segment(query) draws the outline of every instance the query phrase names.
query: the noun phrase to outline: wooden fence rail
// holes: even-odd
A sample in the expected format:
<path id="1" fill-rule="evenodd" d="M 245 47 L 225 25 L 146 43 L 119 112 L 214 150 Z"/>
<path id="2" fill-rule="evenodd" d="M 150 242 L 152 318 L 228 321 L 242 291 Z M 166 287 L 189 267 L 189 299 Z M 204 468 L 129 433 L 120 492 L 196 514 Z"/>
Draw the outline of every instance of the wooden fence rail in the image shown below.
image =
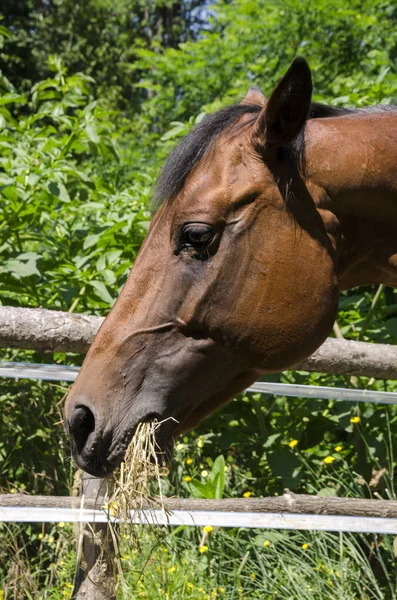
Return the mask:
<path id="1" fill-rule="evenodd" d="M 164 509 L 157 501 L 147 502 L 144 508 L 131 510 L 131 521 L 137 524 L 201 526 L 209 525 L 227 527 L 263 528 L 365 532 L 397 534 L 397 501 L 385 500 L 375 500 L 297 495 L 287 490 L 283 496 L 264 498 L 242 498 L 217 500 L 168 498 L 164 500 Z M 119 521 L 92 499 L 83 501 L 81 497 L 54 497 L 9 494 L 0 496 L 0 522 L 43 522 L 116 523 Z"/>
<path id="2" fill-rule="evenodd" d="M 37 309 L 6 307 L 0 307 L 0 347 L 10 347 L 35 350 L 41 352 L 73 352 L 82 353 L 86 352 L 103 320 L 101 317 Z M 397 347 L 391 345 L 349 341 L 329 338 L 313 355 L 295 366 L 296 369 L 336 374 L 374 377 L 380 379 L 397 379 Z"/>

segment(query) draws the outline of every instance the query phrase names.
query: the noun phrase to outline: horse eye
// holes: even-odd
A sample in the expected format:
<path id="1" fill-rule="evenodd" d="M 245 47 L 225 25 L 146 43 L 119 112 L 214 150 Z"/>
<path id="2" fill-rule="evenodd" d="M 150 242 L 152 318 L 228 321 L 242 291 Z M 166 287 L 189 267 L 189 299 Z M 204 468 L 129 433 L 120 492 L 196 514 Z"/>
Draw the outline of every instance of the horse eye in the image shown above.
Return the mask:
<path id="1" fill-rule="evenodd" d="M 194 247 L 201 246 L 207 243 L 212 239 L 213 235 L 213 231 L 211 227 L 207 225 L 188 225 L 183 230 L 183 238 L 185 243 Z"/>

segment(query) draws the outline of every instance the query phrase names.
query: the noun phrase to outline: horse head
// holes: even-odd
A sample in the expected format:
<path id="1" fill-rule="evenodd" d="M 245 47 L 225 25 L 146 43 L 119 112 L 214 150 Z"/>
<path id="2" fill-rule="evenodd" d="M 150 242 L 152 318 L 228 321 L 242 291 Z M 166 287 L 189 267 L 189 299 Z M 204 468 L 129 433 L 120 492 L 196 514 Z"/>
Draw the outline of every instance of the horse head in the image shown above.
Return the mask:
<path id="1" fill-rule="evenodd" d="M 99 331 L 86 357 L 80 373 L 67 398 L 65 416 L 77 463 L 88 472 L 100 476 L 112 471 L 120 462 L 138 424 L 154 418 L 164 422 L 160 429 L 160 443 L 166 448 L 175 435 L 198 424 L 201 420 L 266 372 L 276 372 L 289 367 L 313 352 L 329 334 L 335 317 L 338 293 L 333 234 L 320 216 L 302 176 L 304 131 L 310 108 L 312 87 L 309 67 L 303 59 L 296 59 L 267 101 L 257 88 L 251 88 L 241 104 L 223 109 L 203 120 L 171 154 L 158 181 L 155 198 L 159 206 L 132 270 L 120 296 Z"/>

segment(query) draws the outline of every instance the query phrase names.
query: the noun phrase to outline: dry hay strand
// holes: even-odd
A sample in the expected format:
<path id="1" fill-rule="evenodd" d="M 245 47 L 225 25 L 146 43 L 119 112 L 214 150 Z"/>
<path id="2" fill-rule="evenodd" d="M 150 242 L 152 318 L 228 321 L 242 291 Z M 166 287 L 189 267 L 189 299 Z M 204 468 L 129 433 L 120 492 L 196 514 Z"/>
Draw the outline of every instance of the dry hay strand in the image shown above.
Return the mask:
<path id="1" fill-rule="evenodd" d="M 161 450 L 156 441 L 156 432 L 163 422 L 154 421 L 140 423 L 126 451 L 123 461 L 108 482 L 109 499 L 104 507 L 110 517 L 108 523 L 108 539 L 101 544 L 104 561 L 109 548 L 113 548 L 111 555 L 108 559 L 113 566 L 114 578 L 118 572 L 119 583 L 126 597 L 129 597 L 129 588 L 124 577 L 122 559 L 125 547 L 129 547 L 135 551 L 140 547 L 139 535 L 135 528 L 135 523 L 149 523 L 156 524 L 154 509 L 160 509 L 165 512 L 161 479 L 168 474 L 168 470 L 165 466 L 165 455 Z M 153 511 L 149 520 L 139 511 L 143 509 Z M 164 533 L 161 528 L 154 527 L 155 535 L 163 537 Z M 155 498 L 151 493 L 152 488 L 157 488 Z M 115 523 L 114 518 L 121 523 Z"/>
<path id="2" fill-rule="evenodd" d="M 162 492 L 161 477 L 168 475 L 168 469 L 163 465 L 162 454 L 156 440 L 156 431 L 161 423 L 155 420 L 151 422 L 144 422 L 139 424 L 131 442 L 128 447 L 123 461 L 115 473 L 113 480 L 113 492 L 107 506 L 111 515 L 119 518 L 125 523 L 131 522 L 131 513 L 150 506 L 164 509 L 164 504 Z M 159 492 L 159 496 L 155 499 L 150 496 L 150 488 L 153 482 L 157 482 Z"/>

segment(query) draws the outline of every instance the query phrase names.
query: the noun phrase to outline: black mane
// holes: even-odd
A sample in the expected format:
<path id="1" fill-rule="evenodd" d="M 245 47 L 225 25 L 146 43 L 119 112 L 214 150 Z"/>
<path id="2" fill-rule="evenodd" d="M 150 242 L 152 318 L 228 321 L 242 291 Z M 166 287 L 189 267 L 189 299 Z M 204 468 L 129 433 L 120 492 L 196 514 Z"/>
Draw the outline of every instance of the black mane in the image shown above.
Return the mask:
<path id="1" fill-rule="evenodd" d="M 157 209 L 162 203 L 175 197 L 183 187 L 189 174 L 202 158 L 220 134 L 237 122 L 242 115 L 252 113 L 253 118 L 244 124 L 248 126 L 255 121 L 262 107 L 258 105 L 237 104 L 226 107 L 206 117 L 177 145 L 168 158 L 156 182 L 153 200 L 153 208 Z M 379 113 L 397 110 L 397 105 L 379 105 L 362 108 L 343 108 L 317 103 L 312 103 L 308 119 L 339 117 L 352 114 L 365 113 Z M 299 155 L 304 149 L 304 138 L 300 135 L 301 139 L 299 143 Z"/>

